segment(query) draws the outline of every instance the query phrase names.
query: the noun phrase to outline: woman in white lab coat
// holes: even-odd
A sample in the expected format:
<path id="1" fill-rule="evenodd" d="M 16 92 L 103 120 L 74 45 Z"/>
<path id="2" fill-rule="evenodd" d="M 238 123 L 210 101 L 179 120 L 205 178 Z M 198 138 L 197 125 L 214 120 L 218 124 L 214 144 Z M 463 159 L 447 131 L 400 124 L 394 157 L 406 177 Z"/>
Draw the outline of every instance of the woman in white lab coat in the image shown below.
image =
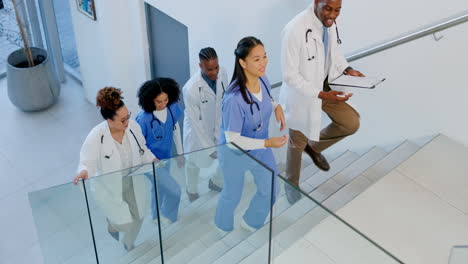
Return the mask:
<path id="1" fill-rule="evenodd" d="M 122 241 L 126 250 L 134 249 L 134 242 L 139 232 L 144 216 L 148 210 L 149 193 L 148 191 L 150 183 L 145 177 L 126 177 L 130 171 L 125 169 L 152 162 L 156 157 L 147 148 L 139 125 L 134 121 L 130 119 L 130 114 L 122 100 L 120 88 L 106 87 L 99 91 L 96 99 L 96 103 L 105 121 L 93 128 L 84 142 L 80 152 L 79 174 L 74 179 L 75 185 L 80 180 L 95 176 L 99 176 L 90 181 L 96 202 L 107 218 L 109 234 L 119 241 L 119 232 L 125 233 Z"/>
<path id="2" fill-rule="evenodd" d="M 218 145 L 219 131 L 221 123 L 221 104 L 228 85 L 228 79 L 225 69 L 219 66 L 217 52 L 212 48 L 208 47 L 200 50 L 199 54 L 200 68 L 183 87 L 183 96 L 185 105 L 184 116 L 184 130 L 183 132 L 184 152 L 188 153 L 212 147 Z M 188 156 L 186 179 L 187 193 L 190 200 L 192 201 L 198 198 L 198 181 L 200 169 L 210 167 L 216 155 L 207 155 L 193 154 Z M 210 178 L 208 186 L 211 190 L 220 191 L 223 183 L 221 174 L 218 169 L 214 176 Z"/>

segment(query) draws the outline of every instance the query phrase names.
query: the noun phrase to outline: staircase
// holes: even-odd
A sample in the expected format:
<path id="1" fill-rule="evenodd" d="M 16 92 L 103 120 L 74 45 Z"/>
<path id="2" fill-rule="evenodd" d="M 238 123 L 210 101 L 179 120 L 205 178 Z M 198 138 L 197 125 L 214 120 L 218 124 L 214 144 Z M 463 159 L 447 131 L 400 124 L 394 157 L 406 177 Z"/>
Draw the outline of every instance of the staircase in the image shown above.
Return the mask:
<path id="1" fill-rule="evenodd" d="M 234 231 L 225 236 L 221 237 L 213 226 L 213 221 L 217 200 L 217 195 L 211 191 L 201 195 L 200 199 L 182 209 L 180 220 L 163 229 L 164 251 L 165 263 L 265 263 L 268 255 L 268 225 L 252 233 L 245 230 L 239 226 L 241 215 L 248 206 L 249 199 L 255 191 L 254 185 L 246 185 L 243 197 L 236 212 Z M 351 151 L 347 151 L 331 161 L 331 170 L 327 172 L 320 171 L 309 161 L 304 160 L 301 175 L 300 187 L 314 199 L 333 211 L 337 211 L 418 151 L 422 146 L 410 141 L 405 141 L 389 152 L 379 147 L 373 147 L 366 153 L 359 155 Z M 305 196 L 293 205 L 289 204 L 284 193 L 284 187 L 280 185 L 280 193 L 276 202 L 274 212 L 273 238 L 274 242 L 273 252 L 274 256 L 279 256 L 289 248 L 301 241 L 308 231 L 313 229 L 329 216 L 323 210 Z M 161 263 L 159 244 L 154 240 L 143 243 L 120 260 L 120 263 L 142 264 L 151 263 Z"/>
<path id="2" fill-rule="evenodd" d="M 443 135 L 438 135 L 421 148 L 412 142 L 405 142 L 371 166 L 364 165 L 358 170 L 357 161 L 334 176 L 316 189 L 339 189 L 323 201 L 323 205 L 330 209 L 361 232 L 406 263 L 423 264 L 449 263 L 451 247 L 468 244 L 468 193 L 465 188 L 468 184 L 468 148 Z M 306 220 L 295 223 L 298 229 L 309 230 L 305 235 L 298 230 L 294 236 L 290 230 L 292 226 L 277 237 L 280 248 L 274 263 L 310 263 L 311 259 L 316 259 L 318 263 L 383 263 L 374 259 L 370 250 L 359 246 L 358 242 L 345 231 L 331 216 L 313 226 Z M 371 256 L 364 260 L 361 256 Z M 468 259 L 464 259 L 464 263 L 468 263 Z M 331 186 L 325 188 L 326 183 Z"/>
<path id="3" fill-rule="evenodd" d="M 268 256 L 269 226 L 267 225 L 252 233 L 239 226 L 240 218 L 247 207 L 255 190 L 255 185 L 245 184 L 243 197 L 236 211 L 234 230 L 223 237 L 213 226 L 213 221 L 218 195 L 205 189 L 199 199 L 192 204 L 184 200 L 181 204 L 180 217 L 177 222 L 163 228 L 164 263 L 232 263 L 255 264 L 267 262 Z M 285 196 L 283 183 L 281 180 L 280 192 L 275 205 L 273 217 L 272 252 L 276 263 L 308 263 L 315 259 L 319 263 L 374 263 L 383 256 L 374 256 L 377 252 L 386 256 L 382 251 L 377 250 L 373 244 L 371 250 L 365 247 L 351 249 L 354 244 L 361 244 L 355 239 L 363 239 L 357 233 L 336 219 L 310 199 L 303 197 L 293 205 L 289 204 Z M 336 212 L 347 221 L 346 214 L 339 214 L 343 209 L 363 195 L 386 176 L 405 167 L 409 160 L 416 159 L 420 156 L 427 157 L 427 151 L 433 149 L 434 145 L 441 144 L 454 145 L 453 141 L 442 134 L 428 140 L 405 141 L 390 150 L 376 146 L 371 148 L 365 153 L 360 155 L 352 151 L 347 151 L 338 156 L 328 156 L 332 169 L 327 172 L 319 171 L 307 155 L 303 155 L 300 188 L 312 198 L 331 211 Z M 144 264 L 149 263 L 161 263 L 159 242 L 149 239 L 120 259 L 120 263 Z M 329 245 L 312 246 L 311 237 L 321 237 L 324 242 L 328 235 L 339 233 L 344 237 L 335 237 L 333 250 Z M 286 147 L 274 151 L 280 174 L 284 175 L 286 155 Z M 362 260 L 362 255 L 370 255 L 370 259 Z M 458 198 L 458 205 L 465 208 L 467 203 L 463 205 Z M 467 196 L 459 193 L 458 197 L 466 198 L 468 202 Z M 389 258 L 387 263 L 396 263 L 393 259 Z M 426 158 L 425 163 L 430 165 L 432 161 Z M 275 126 L 273 117 L 269 127 Z M 350 224 L 354 226 L 354 221 L 348 220 Z M 202 182 L 200 186 L 206 186 L 206 182 Z M 466 149 L 457 143 L 460 149 Z M 386 241 L 376 241 L 380 244 Z M 342 255 L 348 256 L 343 260 Z M 390 250 L 395 248 L 389 245 Z M 340 245 L 338 241 L 345 243 Z"/>

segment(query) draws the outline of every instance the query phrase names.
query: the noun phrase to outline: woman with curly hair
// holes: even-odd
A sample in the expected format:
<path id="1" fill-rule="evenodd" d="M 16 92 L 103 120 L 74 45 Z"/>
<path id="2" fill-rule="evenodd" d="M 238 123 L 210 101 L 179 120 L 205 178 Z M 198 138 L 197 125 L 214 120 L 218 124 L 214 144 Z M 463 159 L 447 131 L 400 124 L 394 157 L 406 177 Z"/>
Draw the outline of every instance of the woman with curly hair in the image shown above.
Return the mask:
<path id="1" fill-rule="evenodd" d="M 80 152 L 79 173 L 74 180 L 75 185 L 80 180 L 113 172 L 118 172 L 93 179 L 91 183 L 93 188 L 95 199 L 107 218 L 109 235 L 119 241 L 119 232 L 125 233 L 122 242 L 126 250 L 133 250 L 135 240 L 140 230 L 144 216 L 148 209 L 147 198 L 149 194 L 147 188 L 148 183 L 144 177 L 125 177 L 130 173 L 126 169 L 151 162 L 156 158 L 147 147 L 139 125 L 134 121 L 130 119 L 130 114 L 122 99 L 121 90 L 113 87 L 106 87 L 98 91 L 96 101 L 104 121 L 92 129 L 84 142 Z"/>
<path id="2" fill-rule="evenodd" d="M 144 136 L 146 140 L 146 145 L 159 160 L 171 158 L 172 142 L 174 141 L 178 156 L 183 154 L 180 128 L 177 122 L 182 115 L 182 111 L 178 103 L 180 92 L 177 82 L 169 78 L 158 78 L 145 82 L 140 88 L 138 92 L 138 101 L 143 110 L 136 116 L 136 121 L 140 124 Z M 171 223 L 177 220 L 181 192 L 180 187 L 170 174 L 169 162 L 164 167 L 158 168 L 156 186 L 158 189 L 158 195 L 163 221 Z M 157 220 L 156 201 L 153 187 L 152 204 L 152 214 L 153 220 Z M 183 156 L 179 156 L 177 160 L 179 168 L 183 166 L 184 162 Z"/>

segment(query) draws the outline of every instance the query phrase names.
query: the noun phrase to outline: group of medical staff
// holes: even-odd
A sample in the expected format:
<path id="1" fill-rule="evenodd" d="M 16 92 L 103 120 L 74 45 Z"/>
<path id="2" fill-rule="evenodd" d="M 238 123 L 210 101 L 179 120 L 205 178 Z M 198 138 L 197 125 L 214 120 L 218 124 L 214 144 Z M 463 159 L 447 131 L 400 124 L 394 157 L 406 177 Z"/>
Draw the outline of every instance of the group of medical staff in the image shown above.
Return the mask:
<path id="1" fill-rule="evenodd" d="M 150 209 L 153 220 L 161 219 L 169 223 L 177 221 L 181 194 L 181 187 L 171 175 L 169 163 L 157 167 L 157 179 L 151 173 L 146 177 L 126 177 L 132 172 L 127 169 L 153 161 L 165 160 L 172 157 L 172 142 L 176 147 L 178 168 L 186 167 L 186 192 L 189 200 L 193 201 L 199 198 L 198 182 L 201 169 L 210 167 L 214 160 L 219 160 L 219 166 L 213 175 L 209 176 L 208 185 L 209 190 L 220 192 L 213 223 L 223 235 L 234 229 L 234 213 L 241 199 L 246 171 L 251 171 L 256 185 L 256 191 L 241 219 L 241 226 L 252 231 L 262 228 L 276 198 L 277 188 L 275 178 L 277 170 L 272 148 L 279 148 L 288 142 L 288 136 L 269 137 L 268 126 L 272 113 L 282 132 L 290 119 L 289 132 L 287 174 L 293 184 L 299 184 L 300 155 L 303 151 L 310 155 L 317 166 L 324 171 L 330 169 L 321 151 L 358 130 L 347 129 L 346 123 L 359 121 L 357 112 L 345 102 L 353 95 L 329 90 L 327 80 L 342 73 L 358 76 L 363 75 L 349 66 L 333 42 L 339 40 L 338 31 L 335 38 L 329 35 L 341 7 L 341 0 L 315 0 L 314 4 L 290 22 L 283 32 L 282 60 L 284 83 L 279 104 L 272 99 L 270 82 L 265 75 L 268 62 L 267 54 L 261 40 L 251 36 L 240 39 L 234 52 L 235 57 L 234 70 L 230 83 L 224 69 L 219 66 L 218 57 L 215 50 L 209 47 L 199 50 L 199 69 L 182 88 L 185 107 L 183 112 L 179 104 L 180 91 L 178 83 L 169 78 L 158 78 L 145 82 L 138 91 L 138 102 L 142 109 L 134 121 L 130 119 L 130 114 L 123 101 L 122 93 L 118 88 L 108 87 L 99 90 L 96 101 L 104 121 L 90 132 L 81 149 L 79 171 L 74 182 L 93 176 L 119 171 L 118 176 L 97 178 L 93 183 L 93 192 L 96 200 L 106 215 L 109 234 L 118 241 L 120 233 L 124 234 L 122 241 L 126 250 L 132 250 L 146 211 Z M 245 159 L 238 163 L 243 152 L 222 145 L 230 142 L 234 143 L 273 171 L 269 171 L 253 159 Z M 320 132 L 318 125 L 322 109 L 333 118 L 332 123 Z M 214 147 L 209 159 L 201 155 L 187 155 L 187 161 L 181 154 Z M 178 122 L 184 112 L 184 130 L 182 135 Z M 294 203 L 299 197 L 294 196 L 290 190 L 287 194 L 290 203 Z M 144 181 L 152 181 L 151 190 L 146 190 Z M 286 106 L 284 113 L 282 105 Z"/>
<path id="2" fill-rule="evenodd" d="M 145 82 L 138 91 L 138 102 L 142 109 L 133 121 L 130 113 L 124 104 L 121 89 L 106 86 L 99 91 L 96 100 L 104 121 L 93 129 L 86 138 L 80 153 L 79 175 L 74 179 L 76 185 L 81 179 L 119 171 L 115 174 L 94 178 L 91 184 L 96 201 L 105 214 L 109 233 L 114 239 L 121 241 L 127 250 L 133 249 L 146 211 L 150 210 L 153 220 L 161 219 L 169 223 L 177 221 L 181 195 L 181 187 L 171 175 L 169 162 L 156 168 L 157 178 L 148 172 L 147 177 L 131 177 L 131 168 L 153 161 L 165 160 L 172 157 L 172 143 L 176 145 L 178 167 L 186 167 L 186 191 L 190 202 L 198 198 L 198 181 L 200 169 L 208 167 L 219 157 L 220 166 L 207 182 L 210 190 L 221 192 L 214 221 L 220 232 L 230 232 L 233 228 L 234 212 L 240 200 L 243 189 L 245 171 L 250 170 L 254 176 L 257 190 L 242 220 L 243 227 L 254 230 L 263 226 L 272 202 L 271 190 L 275 188 L 272 173 L 253 160 L 239 164 L 235 162 L 242 153 L 229 148 L 215 148 L 208 159 L 202 155 L 189 155 L 186 162 L 182 154 L 212 147 L 232 141 L 276 172 L 276 165 L 271 148 L 284 146 L 287 137 L 268 138 L 268 124 L 273 111 L 283 130 L 285 122 L 281 106 L 272 100 L 269 81 L 265 76 L 267 57 L 262 42 L 254 37 L 246 37 L 240 41 L 235 51 L 236 61 L 232 81 L 228 83 L 226 72 L 219 66 L 217 54 L 213 48 L 204 48 L 199 52 L 200 70 L 186 84 L 183 89 L 185 108 L 183 142 L 178 122 L 182 115 L 182 110 L 179 104 L 180 90 L 178 84 L 171 78 L 158 78 Z M 145 186 L 152 186 L 149 191 Z M 120 232 L 125 236 L 120 239 Z M 151 184 L 144 183 L 149 180 Z"/>

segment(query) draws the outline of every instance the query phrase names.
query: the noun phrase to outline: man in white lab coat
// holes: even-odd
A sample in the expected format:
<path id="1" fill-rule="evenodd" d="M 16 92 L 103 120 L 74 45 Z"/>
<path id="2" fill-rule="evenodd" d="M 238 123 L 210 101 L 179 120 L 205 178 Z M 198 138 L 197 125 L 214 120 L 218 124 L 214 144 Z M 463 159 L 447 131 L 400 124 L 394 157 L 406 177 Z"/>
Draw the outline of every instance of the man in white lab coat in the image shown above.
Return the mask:
<path id="1" fill-rule="evenodd" d="M 321 153 L 326 149 L 344 138 L 355 133 L 359 127 L 359 114 L 347 101 L 353 95 L 329 89 L 328 80 L 332 80 L 343 74 L 358 76 L 365 76 L 358 71 L 352 69 L 340 51 L 339 46 L 341 42 L 335 20 L 339 16 L 341 9 L 341 0 L 315 0 L 313 4 L 290 21 L 285 27 L 282 33 L 282 47 L 281 58 L 283 77 L 283 84 L 280 94 L 280 103 L 284 106 L 285 116 L 290 128 L 289 135 L 286 175 L 293 184 L 299 186 L 302 151 L 306 152 L 321 170 L 328 171 L 330 167 L 326 159 Z M 288 187 L 286 192 L 288 200 L 293 203 L 299 199 L 299 193 Z M 332 121 L 329 125 L 321 130 L 321 116 L 322 110 L 329 116 Z"/>
<path id="2" fill-rule="evenodd" d="M 183 87 L 183 94 L 185 106 L 185 112 L 183 138 L 184 152 L 187 153 L 213 147 L 218 145 L 219 131 L 221 120 L 221 105 L 223 96 L 228 85 L 228 81 L 226 71 L 218 65 L 218 57 L 215 50 L 210 47 L 200 49 L 199 56 L 200 61 L 199 63 L 200 71 L 197 71 Z M 189 154 L 187 167 L 186 178 L 187 193 L 190 201 L 196 200 L 199 196 L 198 191 L 198 181 L 200 168 L 208 168 L 216 157 L 215 148 L 198 153 Z M 217 191 L 221 191 L 223 180 L 219 168 L 213 177 L 211 177 L 208 183 L 208 187 L 212 190 Z M 207 151 L 212 153 L 208 154 Z"/>

